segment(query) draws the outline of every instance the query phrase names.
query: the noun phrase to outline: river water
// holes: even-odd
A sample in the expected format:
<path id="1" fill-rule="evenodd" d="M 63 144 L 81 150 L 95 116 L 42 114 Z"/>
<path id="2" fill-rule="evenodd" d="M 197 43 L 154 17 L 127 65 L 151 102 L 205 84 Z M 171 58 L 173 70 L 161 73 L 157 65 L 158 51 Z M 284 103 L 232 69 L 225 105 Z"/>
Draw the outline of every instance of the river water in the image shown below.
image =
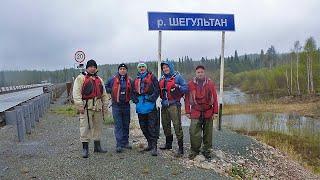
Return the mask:
<path id="1" fill-rule="evenodd" d="M 223 115 L 222 120 L 222 126 L 234 130 L 240 130 L 246 132 L 267 132 L 271 131 L 291 135 L 296 135 L 302 137 L 310 138 L 318 141 L 320 138 L 320 120 L 306 117 L 295 114 L 277 113 L 263 112 L 265 113 L 245 114 Z M 244 105 L 253 100 L 250 96 L 242 92 L 238 89 L 232 89 L 224 92 L 223 100 L 224 104 L 239 104 Z M 190 126 L 190 120 L 186 116 L 182 116 L 182 122 L 183 126 Z"/>

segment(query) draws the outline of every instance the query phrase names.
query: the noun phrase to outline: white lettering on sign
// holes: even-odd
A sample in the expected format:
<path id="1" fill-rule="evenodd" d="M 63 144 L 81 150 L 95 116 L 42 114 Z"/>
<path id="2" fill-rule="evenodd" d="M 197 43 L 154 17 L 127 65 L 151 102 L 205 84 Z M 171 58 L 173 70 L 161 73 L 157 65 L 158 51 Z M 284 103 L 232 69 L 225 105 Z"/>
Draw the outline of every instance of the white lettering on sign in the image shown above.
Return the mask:
<path id="1" fill-rule="evenodd" d="M 227 27 L 227 19 L 217 19 L 207 18 L 187 18 L 182 17 L 178 18 L 169 18 L 169 25 L 172 26 L 212 26 Z M 158 22 L 157 23 L 158 27 L 164 26 L 164 21 L 160 19 L 156 21 Z"/>
<path id="2" fill-rule="evenodd" d="M 159 19 L 158 18 L 157 23 L 158 29 L 161 25 L 162 27 L 164 23 L 163 24 L 163 20 Z"/>
<path id="3" fill-rule="evenodd" d="M 195 25 L 197 21 L 197 19 L 195 19 L 191 18 L 192 24 L 192 26 L 196 26 Z"/>
<path id="4" fill-rule="evenodd" d="M 204 26 L 210 26 L 210 22 L 205 19 L 204 20 Z"/>
<path id="5" fill-rule="evenodd" d="M 221 19 L 221 23 L 223 27 L 224 25 L 226 28 L 227 24 L 227 19 Z"/>
<path id="6" fill-rule="evenodd" d="M 170 26 L 179 26 L 178 18 L 169 18 L 169 22 Z"/>
<path id="7" fill-rule="evenodd" d="M 179 18 L 179 25 L 182 26 L 186 26 L 186 19 L 184 18 Z"/>
<path id="8" fill-rule="evenodd" d="M 216 18 L 214 26 L 221 26 L 220 21 L 217 19 Z"/>

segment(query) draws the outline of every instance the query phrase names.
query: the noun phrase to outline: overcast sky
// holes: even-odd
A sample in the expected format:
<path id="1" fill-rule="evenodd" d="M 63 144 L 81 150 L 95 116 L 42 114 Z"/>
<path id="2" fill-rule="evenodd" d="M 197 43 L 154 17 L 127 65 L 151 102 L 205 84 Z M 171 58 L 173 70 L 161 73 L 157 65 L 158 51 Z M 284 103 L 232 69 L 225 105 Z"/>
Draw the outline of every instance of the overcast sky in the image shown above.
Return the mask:
<path id="1" fill-rule="evenodd" d="M 259 53 L 261 49 L 265 50 L 273 44 L 278 52 L 289 52 L 295 40 L 299 40 L 304 43 L 306 38 L 313 36 L 319 45 L 320 41 L 320 0 L 314 0 L 200 0 L 163 0 L 159 1 L 141 0 L 136 1 L 130 0 L 53 0 L 2 0 L 0 8 L 0 70 L 23 69 L 53 70 L 74 66 L 73 54 L 77 50 L 83 50 L 89 59 L 96 59 L 99 64 L 157 60 L 157 42 L 158 34 L 154 31 L 148 31 L 147 16 L 147 11 L 184 12 L 211 13 L 230 13 L 235 15 L 236 32 L 226 32 L 226 56 L 234 54 L 235 49 L 241 55 L 245 53 Z M 196 60 L 203 56 L 212 57 L 219 56 L 221 43 L 221 32 L 180 32 L 164 31 L 163 36 L 163 57 L 173 59 L 186 55 Z"/>

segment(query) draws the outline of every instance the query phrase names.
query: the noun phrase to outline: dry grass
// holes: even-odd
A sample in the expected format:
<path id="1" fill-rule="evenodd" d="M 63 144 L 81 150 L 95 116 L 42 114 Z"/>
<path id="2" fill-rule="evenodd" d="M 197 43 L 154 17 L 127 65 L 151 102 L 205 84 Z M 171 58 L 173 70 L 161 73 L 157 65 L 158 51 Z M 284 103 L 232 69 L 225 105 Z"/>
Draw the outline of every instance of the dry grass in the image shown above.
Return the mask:
<path id="1" fill-rule="evenodd" d="M 268 102 L 270 103 L 260 103 L 246 104 L 224 105 L 223 112 L 224 115 L 241 114 L 261 113 L 264 112 L 285 113 L 296 113 L 303 116 L 312 117 L 320 117 L 320 112 L 317 110 L 320 109 L 320 102 L 297 103 L 286 104 L 274 103 Z"/>
<path id="2" fill-rule="evenodd" d="M 286 153 L 290 158 L 295 160 L 299 162 L 306 168 L 312 170 L 315 174 L 320 174 L 320 150 L 319 152 L 320 144 L 320 140 L 318 139 L 301 137 L 296 135 L 289 135 L 281 133 L 275 132 L 262 132 L 254 131 L 250 132 L 239 130 L 235 130 L 236 132 L 250 136 L 254 137 L 258 140 L 267 144 L 281 151 Z"/>

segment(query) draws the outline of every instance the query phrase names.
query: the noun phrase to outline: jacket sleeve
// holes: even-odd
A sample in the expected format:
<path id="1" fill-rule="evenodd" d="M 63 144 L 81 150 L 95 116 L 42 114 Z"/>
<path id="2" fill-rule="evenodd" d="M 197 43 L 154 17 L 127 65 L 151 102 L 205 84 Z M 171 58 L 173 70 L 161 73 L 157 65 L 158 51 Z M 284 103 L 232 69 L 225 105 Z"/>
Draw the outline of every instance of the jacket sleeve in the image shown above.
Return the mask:
<path id="1" fill-rule="evenodd" d="M 190 110 L 190 91 L 188 91 L 185 95 L 185 110 L 186 114 L 190 114 L 191 113 Z"/>
<path id="2" fill-rule="evenodd" d="M 153 87 L 153 91 L 151 95 L 149 96 L 147 100 L 152 102 L 156 102 L 157 98 L 159 97 L 160 91 L 159 87 L 159 83 L 156 77 L 153 75 L 152 81 Z"/>
<path id="3" fill-rule="evenodd" d="M 138 99 L 137 94 L 135 91 L 135 89 L 134 80 L 131 80 L 131 90 L 130 95 L 132 96 L 130 96 L 132 101 L 135 103 L 138 103 Z"/>
<path id="4" fill-rule="evenodd" d="M 112 90 L 112 89 L 114 78 L 109 78 L 106 84 L 105 83 L 105 88 L 107 93 L 111 94 Z"/>
<path id="5" fill-rule="evenodd" d="M 176 79 L 177 80 L 176 83 L 177 84 L 180 91 L 180 92 L 184 94 L 188 92 L 188 86 L 185 81 L 182 77 L 181 75 L 178 75 Z"/>
<path id="6" fill-rule="evenodd" d="M 214 102 L 213 100 L 213 103 L 214 113 L 217 114 L 218 114 L 218 108 L 219 110 L 218 103 L 217 93 L 216 90 L 215 85 L 212 81 L 211 89 Z"/>
<path id="7" fill-rule="evenodd" d="M 102 101 L 104 106 L 107 107 L 109 103 L 110 97 L 110 96 L 111 95 L 107 94 L 106 89 L 104 86 L 103 88 Z M 102 79 L 101 77 L 100 79 L 102 84 L 104 84 L 103 80 Z"/>
<path id="8" fill-rule="evenodd" d="M 78 75 L 74 82 L 73 87 L 73 97 L 74 103 L 77 108 L 84 107 L 84 103 L 83 105 L 81 90 L 82 92 L 82 87 L 84 80 L 84 76 L 82 75 Z"/>

